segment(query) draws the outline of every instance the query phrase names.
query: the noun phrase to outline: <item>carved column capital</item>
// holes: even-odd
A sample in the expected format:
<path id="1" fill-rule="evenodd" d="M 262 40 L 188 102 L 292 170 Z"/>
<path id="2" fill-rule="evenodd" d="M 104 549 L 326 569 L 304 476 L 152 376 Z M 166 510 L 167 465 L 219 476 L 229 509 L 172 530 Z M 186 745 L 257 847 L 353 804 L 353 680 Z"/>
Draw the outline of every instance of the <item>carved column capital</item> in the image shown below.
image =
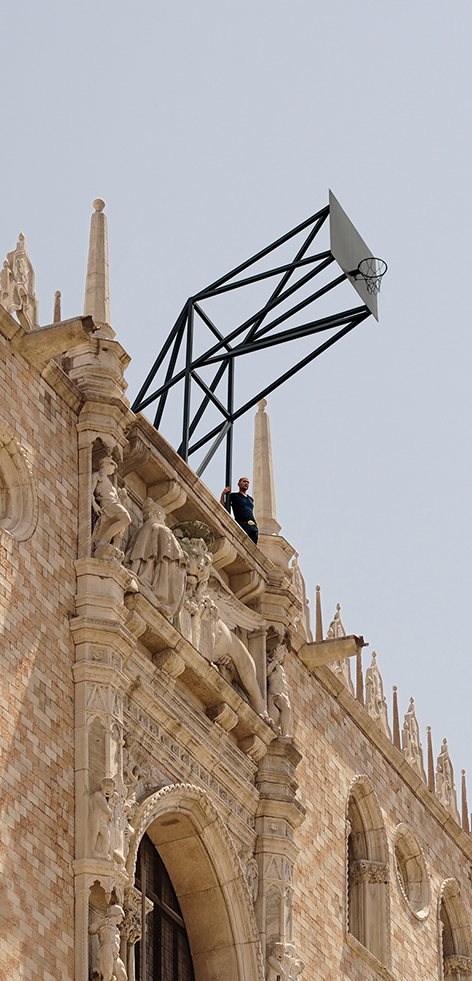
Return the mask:
<path id="1" fill-rule="evenodd" d="M 444 958 L 444 971 L 445 977 L 464 976 L 470 976 L 472 973 L 472 959 L 463 955 L 454 954 Z"/>
<path id="2" fill-rule="evenodd" d="M 349 872 L 350 883 L 367 882 L 376 882 L 387 883 L 389 880 L 389 869 L 388 865 L 381 863 L 362 859 L 352 863 Z"/>

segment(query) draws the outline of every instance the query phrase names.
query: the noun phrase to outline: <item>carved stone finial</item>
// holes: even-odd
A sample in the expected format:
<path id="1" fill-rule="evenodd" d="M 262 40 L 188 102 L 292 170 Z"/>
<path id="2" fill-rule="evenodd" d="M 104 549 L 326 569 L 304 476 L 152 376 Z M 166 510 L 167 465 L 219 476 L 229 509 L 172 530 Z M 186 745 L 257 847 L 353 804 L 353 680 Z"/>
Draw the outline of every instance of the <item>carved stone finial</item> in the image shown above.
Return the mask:
<path id="1" fill-rule="evenodd" d="M 38 303 L 34 287 L 34 271 L 26 251 L 24 235 L 20 232 L 16 249 L 8 253 L 0 274 L 0 304 L 11 314 L 16 313 L 18 318 L 24 329 L 31 330 L 39 325 L 38 316 Z"/>
<path id="2" fill-rule="evenodd" d="M 455 819 L 460 824 L 459 813 L 457 807 L 457 799 L 454 780 L 454 774 L 447 743 L 447 739 L 444 738 L 442 744 L 440 753 L 437 759 L 436 784 L 436 794 L 443 805 Z"/>
<path id="3" fill-rule="evenodd" d="M 469 833 L 469 823 L 468 812 L 467 795 L 466 780 L 465 771 L 466 770 L 462 769 L 461 774 L 461 794 L 462 816 L 462 830 Z"/>
<path id="4" fill-rule="evenodd" d="M 377 656 L 375 650 L 372 654 L 372 661 L 370 667 L 366 670 L 365 685 L 365 706 L 370 716 L 376 721 L 387 736 L 391 739 L 391 734 L 388 722 L 388 713 L 382 678 L 377 663 Z"/>
<path id="5" fill-rule="evenodd" d="M 253 473 L 253 490 L 255 514 L 260 533 L 264 535 L 278 535 L 281 529 L 276 517 L 276 506 L 269 416 L 265 411 L 266 399 L 261 399 L 258 404 L 258 411 L 255 417 L 254 446 Z"/>
<path id="6" fill-rule="evenodd" d="M 316 587 L 316 602 L 315 625 L 315 641 L 320 643 L 323 639 L 322 617 L 321 604 L 320 587 L 318 584 Z"/>
<path id="7" fill-rule="evenodd" d="M 404 756 L 420 778 L 426 783 L 426 775 L 424 770 L 422 745 L 420 739 L 419 727 L 414 706 L 414 698 L 411 696 L 408 710 L 404 718 L 404 725 L 402 733 L 402 748 Z"/>
<path id="8" fill-rule="evenodd" d="M 54 308 L 53 319 L 53 323 L 59 323 L 61 320 L 61 292 L 56 290 L 55 295 Z"/>
<path id="9" fill-rule="evenodd" d="M 397 690 L 397 686 L 393 685 L 393 743 L 400 751 L 401 747 L 399 720 L 398 701 Z"/>
<path id="10" fill-rule="evenodd" d="M 434 762 L 433 755 L 432 740 L 431 727 L 427 725 L 427 747 L 428 769 L 428 788 L 433 794 L 435 791 L 435 785 Z"/>
<path id="11" fill-rule="evenodd" d="M 103 210 L 105 202 L 98 198 L 93 203 L 95 210 L 91 219 L 90 237 L 84 307 L 84 316 L 91 316 L 96 324 L 105 325 L 110 325 L 110 307 L 109 284 L 108 255 L 107 220 Z"/>
<path id="12" fill-rule="evenodd" d="M 350 671 L 350 664 L 348 658 L 332 661 L 330 667 L 333 672 L 350 692 L 354 696 L 354 687 L 352 683 Z M 341 638 L 346 636 L 346 632 L 341 617 L 341 605 L 337 602 L 336 611 L 327 631 L 326 638 L 331 639 Z"/>

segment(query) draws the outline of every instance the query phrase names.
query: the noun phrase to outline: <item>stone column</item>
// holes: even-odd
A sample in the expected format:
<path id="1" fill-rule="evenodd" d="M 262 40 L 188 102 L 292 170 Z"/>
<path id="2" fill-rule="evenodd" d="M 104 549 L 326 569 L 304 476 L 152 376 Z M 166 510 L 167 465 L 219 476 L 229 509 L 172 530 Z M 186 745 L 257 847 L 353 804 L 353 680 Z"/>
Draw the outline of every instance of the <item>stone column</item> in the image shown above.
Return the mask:
<path id="1" fill-rule="evenodd" d="M 255 853 L 259 869 L 259 891 L 255 909 L 263 950 L 266 957 L 270 956 L 275 944 L 291 944 L 293 937 L 293 868 L 299 850 L 294 841 L 294 831 L 303 822 L 305 812 L 301 803 L 296 797 L 297 784 L 295 780 L 295 770 L 302 757 L 292 737 L 279 737 L 268 746 L 267 753 L 259 764 L 257 782 L 260 798 L 256 819 L 257 839 Z"/>

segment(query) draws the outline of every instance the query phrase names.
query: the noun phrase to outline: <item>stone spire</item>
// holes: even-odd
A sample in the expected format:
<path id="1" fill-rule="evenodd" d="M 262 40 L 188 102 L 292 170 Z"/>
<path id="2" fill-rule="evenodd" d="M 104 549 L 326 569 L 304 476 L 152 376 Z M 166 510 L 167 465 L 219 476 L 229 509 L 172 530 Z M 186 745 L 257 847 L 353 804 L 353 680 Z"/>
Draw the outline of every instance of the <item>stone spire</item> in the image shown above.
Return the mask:
<path id="1" fill-rule="evenodd" d="M 90 239 L 85 292 L 84 315 L 90 315 L 95 323 L 108 326 L 107 336 L 115 337 L 110 327 L 110 309 L 109 286 L 107 220 L 103 210 L 106 203 L 101 199 L 97 199 L 92 203 L 95 210 L 91 219 Z"/>
<path id="2" fill-rule="evenodd" d="M 269 417 L 265 411 L 267 400 L 263 399 L 258 404 L 258 411 L 255 417 L 254 455 L 253 474 L 253 488 L 252 492 L 255 504 L 255 514 L 261 535 L 278 535 L 281 529 L 276 519 L 276 510 Z"/>
<path id="3" fill-rule="evenodd" d="M 393 743 L 395 747 L 401 750 L 400 730 L 399 725 L 399 716 L 398 703 L 397 686 L 393 685 Z"/>

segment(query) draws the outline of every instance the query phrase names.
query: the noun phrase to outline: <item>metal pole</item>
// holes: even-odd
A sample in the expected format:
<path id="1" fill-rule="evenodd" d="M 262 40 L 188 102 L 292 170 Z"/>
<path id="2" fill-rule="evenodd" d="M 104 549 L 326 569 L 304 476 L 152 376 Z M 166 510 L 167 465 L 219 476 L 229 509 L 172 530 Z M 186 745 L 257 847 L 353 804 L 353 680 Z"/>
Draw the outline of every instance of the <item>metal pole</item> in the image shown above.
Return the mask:
<path id="1" fill-rule="evenodd" d="M 188 310 L 187 333 L 186 360 L 184 395 L 183 417 L 182 438 L 182 451 L 181 455 L 185 462 L 188 462 L 189 434 L 190 409 L 191 393 L 191 375 L 190 371 L 192 359 L 193 341 L 193 305 L 189 303 Z"/>
<path id="2" fill-rule="evenodd" d="M 138 394 L 132 406 L 132 411 L 139 411 L 139 406 L 145 393 L 148 389 L 150 384 L 155 376 L 174 338 L 180 327 L 185 315 L 185 307 L 177 319 L 171 332 L 166 340 L 162 349 Z"/>
<path id="3" fill-rule="evenodd" d="M 208 464 L 229 430 L 232 426 L 232 422 L 228 420 L 223 425 L 212 446 L 197 470 L 196 471 L 198 477 L 201 477 Z M 205 442 L 207 442 L 210 437 L 207 436 L 201 445 Z M 195 448 L 199 448 L 197 443 Z M 210 435 L 214 435 L 213 431 Z"/>
<path id="4" fill-rule="evenodd" d="M 225 480 L 225 486 L 231 487 L 232 483 L 232 466 L 233 444 L 233 425 L 231 424 L 226 437 L 226 457 Z M 228 411 L 232 416 L 234 397 L 234 362 L 232 358 L 228 365 L 228 376 L 227 403 Z M 227 511 L 230 512 L 230 493 L 228 492 L 225 497 L 225 506 Z"/>

